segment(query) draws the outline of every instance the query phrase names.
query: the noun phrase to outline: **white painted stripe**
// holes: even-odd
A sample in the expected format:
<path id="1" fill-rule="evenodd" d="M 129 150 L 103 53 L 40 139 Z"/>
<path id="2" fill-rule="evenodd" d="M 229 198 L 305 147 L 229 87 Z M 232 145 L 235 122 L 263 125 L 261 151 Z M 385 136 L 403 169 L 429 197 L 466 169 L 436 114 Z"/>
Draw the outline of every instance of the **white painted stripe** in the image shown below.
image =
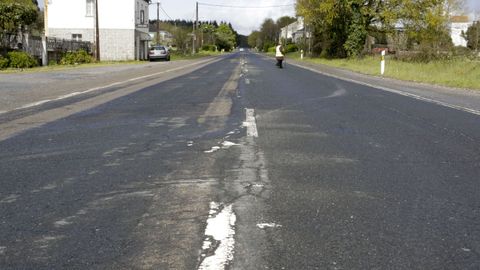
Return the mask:
<path id="1" fill-rule="evenodd" d="M 57 97 L 58 98 L 42 100 L 37 102 L 27 104 L 9 111 L 0 111 L 0 114 L 2 114 L 16 110 L 29 108 L 34 107 L 53 101 L 57 101 L 62 100 L 67 98 L 100 90 L 120 85 L 127 83 L 136 81 L 157 76 L 159 75 L 176 71 L 193 66 L 202 64 L 213 60 L 209 58 L 208 60 L 196 62 L 183 66 L 151 74 L 133 78 L 123 81 L 117 82 L 110 84 L 102 86 L 91 88 L 87 90 L 79 92 L 75 92 Z"/>
<path id="2" fill-rule="evenodd" d="M 254 109 L 246 109 L 246 120 L 247 121 L 243 122 L 243 126 L 247 128 L 247 136 L 250 137 L 258 137 L 258 133 L 256 124 L 256 120 L 254 114 Z"/>
<path id="3" fill-rule="evenodd" d="M 339 76 L 327 73 L 308 67 L 293 63 L 289 63 L 295 66 L 301 68 L 317 73 L 330 77 L 366 86 L 386 91 L 400 95 L 431 103 L 454 109 L 459 110 L 477 115 L 480 115 L 480 111 L 473 109 L 460 106 L 451 104 L 446 102 L 436 100 L 418 95 L 386 87 L 380 86 L 375 85 L 352 79 Z"/>
<path id="4" fill-rule="evenodd" d="M 231 204 L 223 207 L 219 213 L 219 211 L 222 205 L 211 201 L 209 216 L 205 233 L 206 238 L 203 244 L 203 249 L 202 256 L 206 256 L 208 257 L 204 257 L 198 269 L 201 270 L 218 270 L 225 269 L 229 262 L 233 260 L 235 240 L 235 231 L 234 227 L 236 222 L 236 217 Z M 207 252 L 214 250 L 214 255 L 207 256 Z"/>
<path id="5" fill-rule="evenodd" d="M 282 227 L 282 225 L 274 223 L 260 223 L 256 225 L 258 226 L 257 227 L 261 229 L 270 228 L 277 228 Z"/>

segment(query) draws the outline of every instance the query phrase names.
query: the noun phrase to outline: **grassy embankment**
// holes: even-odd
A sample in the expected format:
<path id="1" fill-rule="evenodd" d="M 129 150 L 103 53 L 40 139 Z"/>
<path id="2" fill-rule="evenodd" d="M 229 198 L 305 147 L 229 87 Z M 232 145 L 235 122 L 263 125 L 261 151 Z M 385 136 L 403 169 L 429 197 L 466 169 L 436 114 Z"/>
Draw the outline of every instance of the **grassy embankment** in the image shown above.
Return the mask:
<path id="1" fill-rule="evenodd" d="M 25 69 L 17 69 L 7 68 L 9 69 L 0 70 L 0 74 L 19 73 L 17 72 L 27 73 L 46 72 L 55 71 L 59 71 L 73 69 L 82 68 L 99 67 L 119 65 L 129 65 L 144 64 L 148 61 L 131 61 L 104 61 L 85 64 L 73 65 L 58 65 L 56 64 L 43 67 L 43 66 Z M 186 60 L 191 60 L 205 57 L 212 56 L 220 55 L 220 52 L 209 52 L 201 51 L 194 55 L 172 54 L 171 61 Z"/>
<path id="2" fill-rule="evenodd" d="M 386 57 L 386 64 L 385 77 L 397 79 L 445 86 L 480 90 L 480 61 L 474 61 L 466 59 L 462 59 L 439 61 L 435 61 L 428 63 L 417 63 L 401 61 Z M 370 75 L 380 76 L 380 56 L 368 56 L 368 57 L 353 59 L 334 59 L 312 58 L 304 58 L 304 61 L 326 65 L 349 70 Z M 297 51 L 296 53 L 287 54 L 287 58 L 300 59 L 300 55 Z"/>

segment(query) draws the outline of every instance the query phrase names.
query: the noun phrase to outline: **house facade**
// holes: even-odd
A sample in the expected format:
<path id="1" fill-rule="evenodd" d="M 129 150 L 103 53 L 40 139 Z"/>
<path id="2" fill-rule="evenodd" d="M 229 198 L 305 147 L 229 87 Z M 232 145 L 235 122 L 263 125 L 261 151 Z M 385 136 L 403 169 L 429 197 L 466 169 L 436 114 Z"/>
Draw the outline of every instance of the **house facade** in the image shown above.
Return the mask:
<path id="1" fill-rule="evenodd" d="M 473 24 L 473 20 L 471 20 L 469 16 L 465 15 L 461 15 L 459 16 L 451 16 L 449 26 L 449 28 L 453 44 L 456 46 L 460 46 L 467 47 L 467 40 L 461 34 L 467 32 L 468 28 Z"/>
<path id="2" fill-rule="evenodd" d="M 282 28 L 281 29 L 279 38 L 281 39 L 285 39 L 289 40 L 289 39 L 294 43 L 299 43 L 302 39 L 306 38 L 310 38 L 310 35 L 306 28 L 303 17 L 298 17 L 296 22 L 294 22 Z"/>
<path id="3" fill-rule="evenodd" d="M 152 39 L 148 33 L 149 11 L 149 0 L 98 0 L 98 13 L 100 58 L 102 61 L 109 60 L 117 61 L 122 60 L 143 60 L 148 58 L 148 42 Z M 45 0 L 45 22 L 46 36 L 49 37 L 95 42 L 96 29 L 95 26 L 96 19 L 95 4 L 95 0 Z"/>

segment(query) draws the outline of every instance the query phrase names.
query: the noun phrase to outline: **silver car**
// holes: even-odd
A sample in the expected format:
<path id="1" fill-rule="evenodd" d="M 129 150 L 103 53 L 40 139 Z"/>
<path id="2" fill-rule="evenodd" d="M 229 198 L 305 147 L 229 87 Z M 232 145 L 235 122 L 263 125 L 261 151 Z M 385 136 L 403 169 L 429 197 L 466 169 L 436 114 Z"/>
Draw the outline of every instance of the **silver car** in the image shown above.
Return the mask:
<path id="1" fill-rule="evenodd" d="M 149 55 L 149 60 L 152 61 L 159 59 L 164 59 L 162 60 L 170 61 L 170 53 L 167 47 L 162 45 L 155 45 L 150 48 Z"/>

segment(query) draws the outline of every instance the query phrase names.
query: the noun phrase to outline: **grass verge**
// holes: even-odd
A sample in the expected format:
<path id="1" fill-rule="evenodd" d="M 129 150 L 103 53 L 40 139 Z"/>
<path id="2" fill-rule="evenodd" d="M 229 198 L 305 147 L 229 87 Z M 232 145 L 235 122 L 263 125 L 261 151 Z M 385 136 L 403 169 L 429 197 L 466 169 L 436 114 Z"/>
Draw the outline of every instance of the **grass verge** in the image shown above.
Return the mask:
<path id="1" fill-rule="evenodd" d="M 480 62 L 466 59 L 460 59 L 440 61 L 436 61 L 428 63 L 416 63 L 400 61 L 387 57 L 386 64 L 385 77 L 408 81 L 424 83 L 460 88 L 480 90 Z M 334 59 L 312 58 L 304 58 L 304 61 L 321 64 L 353 71 L 369 75 L 380 76 L 380 57 L 368 56 L 368 57 L 352 59 Z M 300 55 L 298 52 L 287 55 L 288 58 L 300 60 Z"/>

